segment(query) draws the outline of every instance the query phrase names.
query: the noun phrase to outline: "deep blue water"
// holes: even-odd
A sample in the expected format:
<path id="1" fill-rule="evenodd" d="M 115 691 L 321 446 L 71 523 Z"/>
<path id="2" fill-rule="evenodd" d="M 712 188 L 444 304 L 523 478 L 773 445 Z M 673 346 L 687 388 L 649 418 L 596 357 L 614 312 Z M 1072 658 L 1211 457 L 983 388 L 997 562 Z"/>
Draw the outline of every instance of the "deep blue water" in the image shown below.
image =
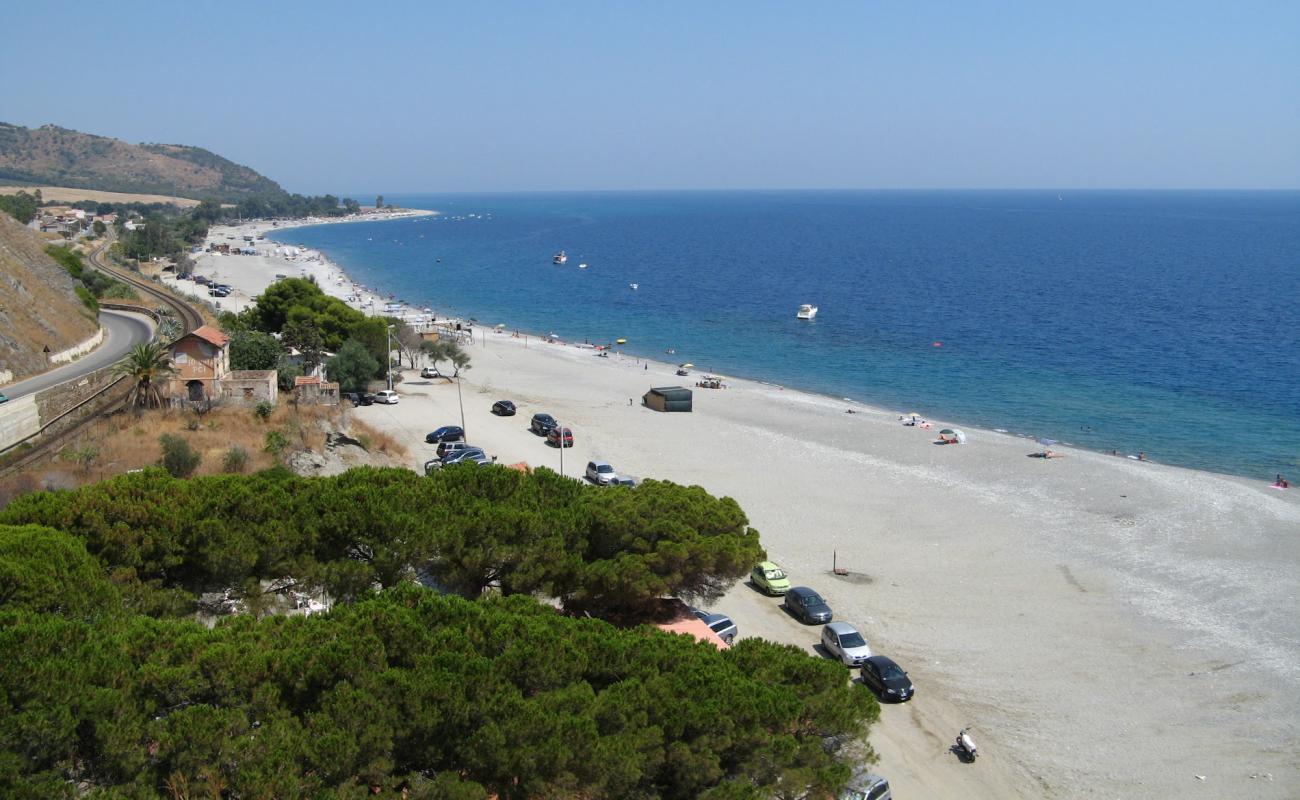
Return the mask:
<path id="1" fill-rule="evenodd" d="M 770 192 L 590 193 L 392 197 L 394 203 L 443 211 L 444 217 L 296 229 L 279 234 L 280 240 L 321 249 L 360 282 L 419 305 L 529 331 L 600 343 L 626 336 L 627 351 L 731 375 L 756 378 L 979 426 L 1048 437 L 1095 449 L 1145 454 L 1166 463 L 1271 479 L 1276 472 L 1300 474 L 1300 192 Z M 815 322 L 796 322 L 795 308 L 805 301 L 821 307 Z M 551 255 L 562 248 L 570 255 L 567 267 L 552 266 Z"/>

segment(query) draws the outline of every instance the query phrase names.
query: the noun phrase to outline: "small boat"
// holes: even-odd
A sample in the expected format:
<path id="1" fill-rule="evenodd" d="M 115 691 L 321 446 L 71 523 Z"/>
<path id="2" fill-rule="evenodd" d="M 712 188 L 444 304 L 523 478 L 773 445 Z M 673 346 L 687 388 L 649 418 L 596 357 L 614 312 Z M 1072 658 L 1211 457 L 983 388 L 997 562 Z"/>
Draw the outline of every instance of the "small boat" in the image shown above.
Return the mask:
<path id="1" fill-rule="evenodd" d="M 553 256 L 553 264 L 558 265 L 564 265 L 567 261 L 567 255 L 565 251 L 561 250 Z"/>
<path id="2" fill-rule="evenodd" d="M 632 290 L 636 290 L 640 288 L 638 283 L 630 283 L 629 285 Z"/>
<path id="3" fill-rule="evenodd" d="M 797 319 L 804 320 L 811 320 L 816 316 L 818 309 L 816 306 L 809 304 L 801 304 L 797 313 Z"/>
<path id="4" fill-rule="evenodd" d="M 589 265 L 586 263 L 580 263 L 578 266 L 579 269 L 587 269 Z"/>

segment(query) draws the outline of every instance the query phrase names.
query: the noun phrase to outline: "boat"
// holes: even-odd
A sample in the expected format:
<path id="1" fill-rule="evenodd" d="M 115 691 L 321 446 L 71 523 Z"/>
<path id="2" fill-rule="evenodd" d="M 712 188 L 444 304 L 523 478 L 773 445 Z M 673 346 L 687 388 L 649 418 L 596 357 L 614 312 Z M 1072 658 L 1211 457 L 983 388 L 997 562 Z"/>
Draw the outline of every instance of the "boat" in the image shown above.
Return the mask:
<path id="1" fill-rule="evenodd" d="M 567 255 L 565 251 L 561 250 L 553 256 L 553 264 L 558 265 L 564 265 L 567 261 Z"/>
<path id="2" fill-rule="evenodd" d="M 640 287 L 638 283 L 630 283 L 629 285 L 632 290 L 636 290 Z"/>
<path id="3" fill-rule="evenodd" d="M 818 307 L 810 304 L 801 304 L 797 313 L 797 319 L 806 320 L 810 320 L 814 318 L 818 311 Z"/>
<path id="4" fill-rule="evenodd" d="M 579 269 L 587 269 L 589 265 L 588 264 L 584 262 L 585 263 L 580 263 L 578 266 Z"/>

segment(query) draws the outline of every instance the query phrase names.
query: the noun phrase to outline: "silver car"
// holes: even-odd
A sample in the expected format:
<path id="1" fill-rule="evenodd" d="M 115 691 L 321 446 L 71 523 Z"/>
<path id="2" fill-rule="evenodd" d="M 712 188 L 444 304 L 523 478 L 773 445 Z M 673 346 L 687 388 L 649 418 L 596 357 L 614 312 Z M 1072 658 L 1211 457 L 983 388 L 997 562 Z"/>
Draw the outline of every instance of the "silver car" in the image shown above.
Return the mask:
<path id="1" fill-rule="evenodd" d="M 613 467 L 608 462 L 602 461 L 590 461 L 586 468 L 586 478 L 597 485 L 609 485 L 615 483 L 619 477 Z"/>
<path id="2" fill-rule="evenodd" d="M 703 622 L 728 645 L 732 644 L 738 632 L 738 627 L 728 616 L 720 613 L 711 613 L 698 609 L 692 608 L 692 613 Z"/>
<path id="3" fill-rule="evenodd" d="M 847 666 L 858 666 L 872 655 L 867 641 L 852 625 L 842 622 L 834 622 L 826 624 L 822 631 L 821 642 L 824 648 Z"/>

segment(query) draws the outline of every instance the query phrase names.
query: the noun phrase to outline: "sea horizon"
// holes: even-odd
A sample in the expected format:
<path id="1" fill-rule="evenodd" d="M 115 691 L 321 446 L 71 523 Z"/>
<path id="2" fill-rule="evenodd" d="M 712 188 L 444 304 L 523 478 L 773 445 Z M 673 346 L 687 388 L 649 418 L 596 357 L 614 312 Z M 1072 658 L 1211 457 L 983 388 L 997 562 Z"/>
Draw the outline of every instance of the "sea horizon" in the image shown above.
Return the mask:
<path id="1" fill-rule="evenodd" d="M 273 239 L 318 248 L 361 284 L 442 313 L 575 341 L 609 342 L 627 337 L 626 353 L 805 391 L 887 409 L 912 410 L 965 425 L 1255 479 L 1295 470 L 1300 446 L 1300 372 L 1294 364 L 1298 318 L 1284 298 L 1300 296 L 1284 255 L 1300 245 L 1300 193 L 1293 190 L 826 189 L 466 193 L 389 196 L 394 205 L 440 211 L 440 217 L 289 229 Z M 813 322 L 797 322 L 793 311 L 804 301 L 821 306 Z M 565 267 L 550 264 L 558 249 L 571 253 Z"/>

